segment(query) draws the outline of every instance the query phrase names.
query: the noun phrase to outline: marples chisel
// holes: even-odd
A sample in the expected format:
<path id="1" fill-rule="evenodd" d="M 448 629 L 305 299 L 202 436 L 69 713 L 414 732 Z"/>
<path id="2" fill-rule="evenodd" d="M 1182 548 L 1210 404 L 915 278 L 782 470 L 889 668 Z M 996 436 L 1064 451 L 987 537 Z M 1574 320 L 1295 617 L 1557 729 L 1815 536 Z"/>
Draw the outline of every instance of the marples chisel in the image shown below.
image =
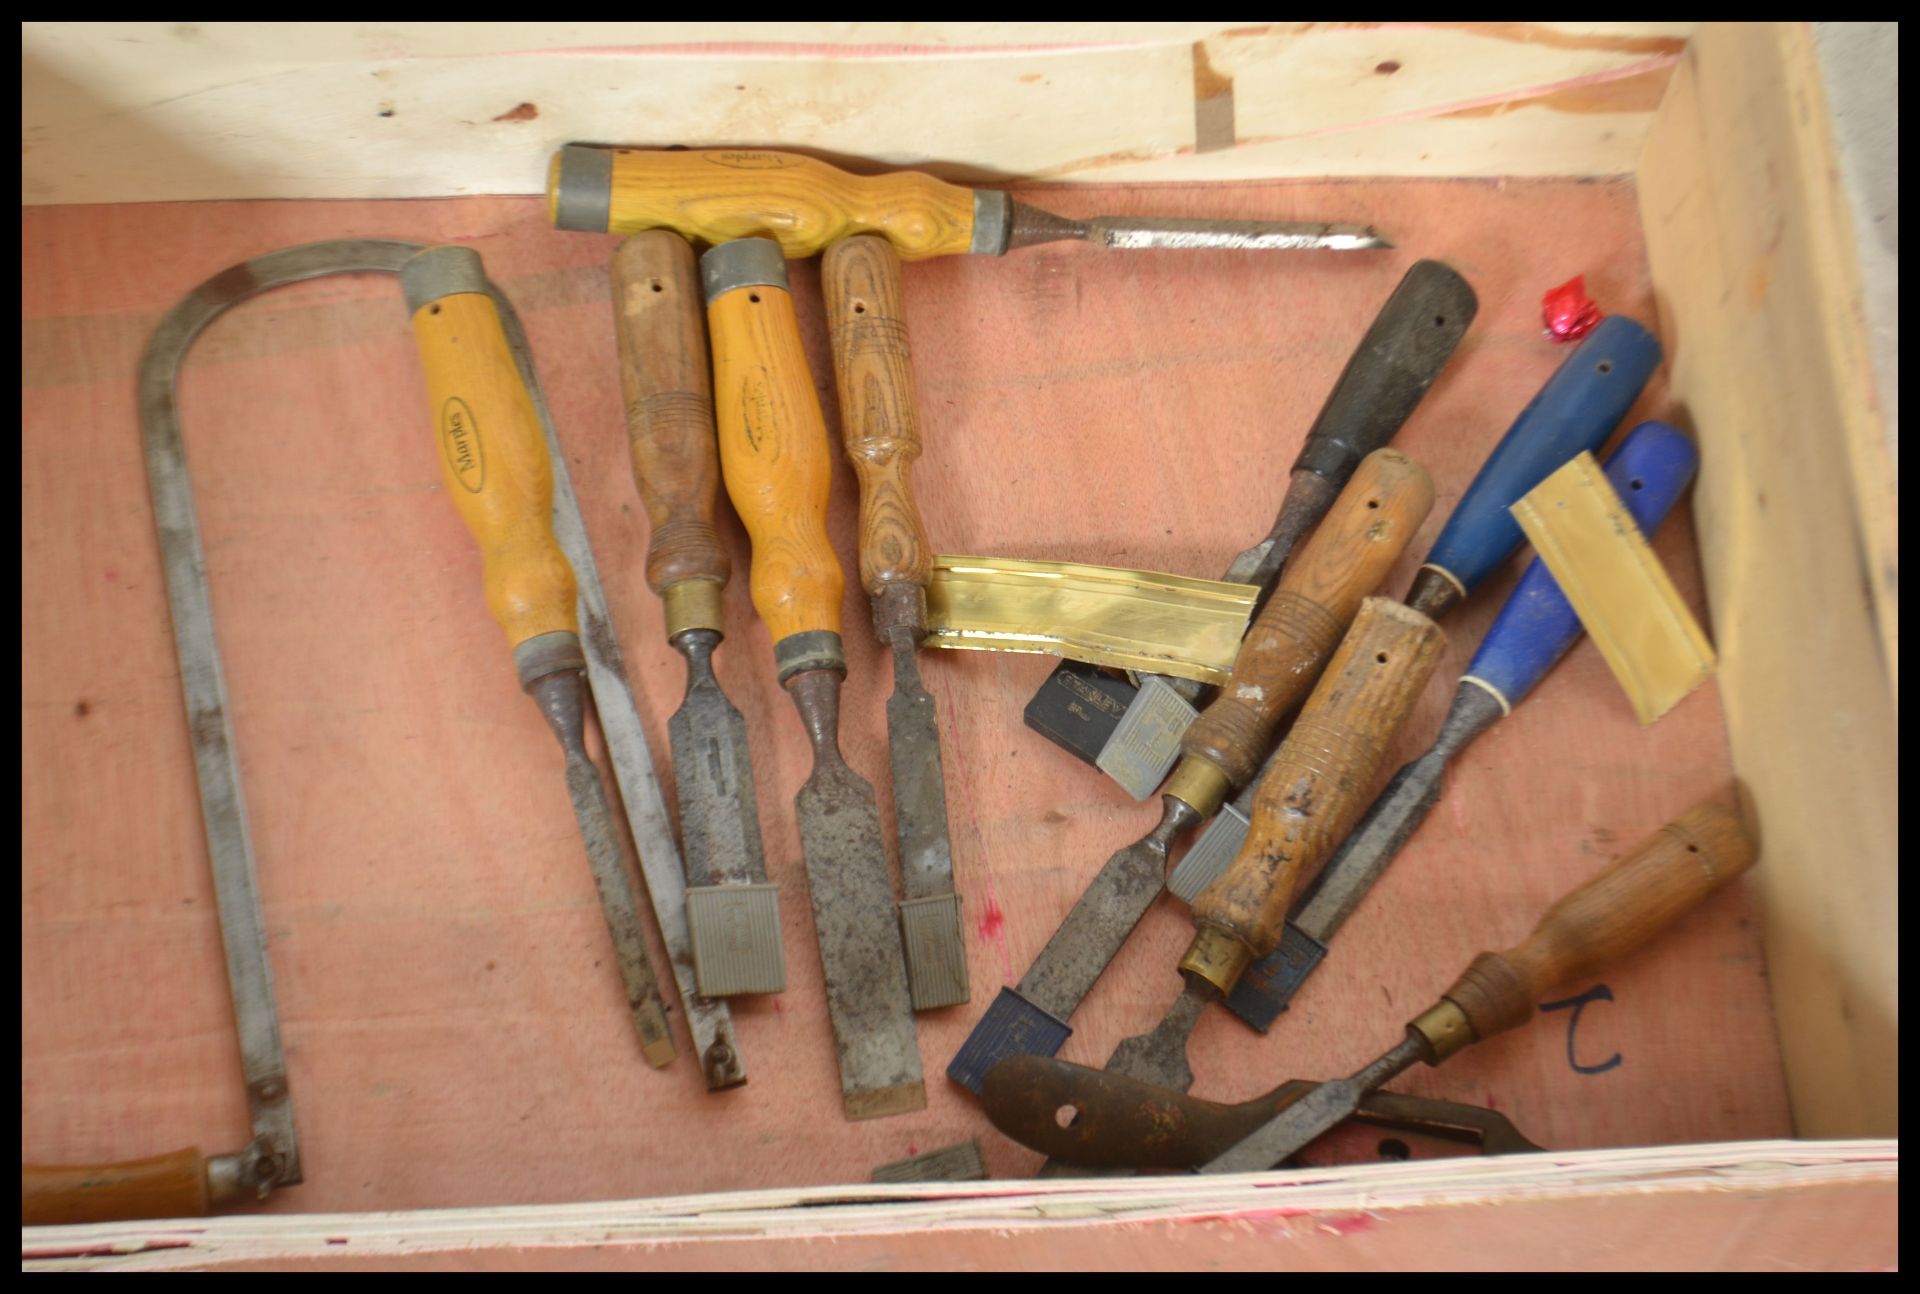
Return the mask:
<path id="1" fill-rule="evenodd" d="M 1112 217 L 1070 221 L 1014 200 L 1003 191 L 966 189 L 911 170 L 859 177 L 803 155 L 770 150 L 611 148 L 568 144 L 553 158 L 548 175 L 549 216 L 558 229 L 627 234 L 664 227 L 713 244 L 756 236 L 776 239 L 787 257 L 810 258 L 850 234 L 881 234 L 906 260 L 965 253 L 996 255 L 1040 243 L 1081 239 L 1107 248 L 1356 251 L 1391 247 L 1371 227 L 1351 224 Z"/>
<path id="2" fill-rule="evenodd" d="M 970 995 L 960 896 L 956 893 L 936 705 L 920 680 L 917 653 L 928 632 L 926 589 L 932 575 L 933 555 L 912 487 L 911 468 L 922 448 L 897 254 L 883 237 L 859 234 L 832 245 L 823 257 L 822 271 L 845 449 L 860 484 L 859 562 L 862 584 L 870 597 L 875 631 L 893 661 L 894 691 L 886 705 L 894 814 L 904 893 L 900 914 L 913 1006 L 925 1010 L 963 1004 Z"/>
<path id="3" fill-rule="evenodd" d="M 831 474 L 831 447 L 800 337 L 780 246 L 770 239 L 748 238 L 715 247 L 701 258 L 712 348 L 718 433 L 725 486 L 752 542 L 751 593 L 772 637 L 777 672 L 807 731 L 814 764 L 795 801 L 847 1119 L 877 1118 L 924 1108 L 926 1099 L 902 944 L 873 787 L 849 768 L 839 749 L 839 702 L 847 664 L 839 628 L 844 576 L 825 529 Z"/>
<path id="4" fill-rule="evenodd" d="M 612 284 L 627 428 L 635 481 L 649 517 L 648 584 L 662 600 L 669 643 L 687 660 L 687 694 L 668 722 L 687 876 L 687 914 L 699 990 L 707 998 L 781 992 L 786 980 L 777 886 L 768 882 L 744 717 L 723 693 L 713 670 L 713 654 L 724 636 L 723 590 L 732 570 L 713 526 L 720 471 L 711 395 L 702 292 L 691 246 L 678 234 L 656 229 L 626 240 L 613 256 Z"/>

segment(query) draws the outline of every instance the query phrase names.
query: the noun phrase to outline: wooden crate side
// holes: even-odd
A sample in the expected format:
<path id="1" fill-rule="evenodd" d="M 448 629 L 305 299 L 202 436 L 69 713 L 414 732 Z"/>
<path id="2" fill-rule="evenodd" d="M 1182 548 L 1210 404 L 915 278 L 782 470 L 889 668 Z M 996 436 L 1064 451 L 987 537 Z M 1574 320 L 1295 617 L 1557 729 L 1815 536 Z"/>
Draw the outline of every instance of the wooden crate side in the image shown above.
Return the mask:
<path id="1" fill-rule="evenodd" d="M 1748 787 L 1764 843 L 1760 879 L 1772 989 L 1798 1129 L 1803 1136 L 1890 1135 L 1897 1130 L 1897 482 L 1876 408 L 1857 279 L 1809 30 L 1802 24 L 1717 24 L 1703 27 L 1690 45 L 1653 130 L 1639 174 L 1642 211 L 1675 398 L 1703 442 L 1703 466 L 1695 503 L 1735 765 Z"/>
<path id="2" fill-rule="evenodd" d="M 27 23 L 23 32 L 23 197 L 32 204 L 244 198 L 380 198 L 540 192 L 549 154 L 564 142 L 785 146 L 870 167 L 917 166 L 960 180 L 1206 181 L 1337 175 L 1617 175 L 1629 172 L 1691 23 L 1353 23 L 747 24 L 685 23 L 447 24 Z"/>

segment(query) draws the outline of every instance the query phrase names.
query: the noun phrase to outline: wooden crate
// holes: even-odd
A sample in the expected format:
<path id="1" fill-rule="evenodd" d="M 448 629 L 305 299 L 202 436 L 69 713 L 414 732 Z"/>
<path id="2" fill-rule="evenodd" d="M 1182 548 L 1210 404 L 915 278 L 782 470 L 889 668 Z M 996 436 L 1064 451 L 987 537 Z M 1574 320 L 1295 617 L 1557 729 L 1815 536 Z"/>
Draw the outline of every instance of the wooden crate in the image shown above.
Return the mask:
<path id="1" fill-rule="evenodd" d="M 1656 727 L 1641 731 L 1589 645 L 1458 766 L 1445 802 L 1349 928 L 1293 1015 L 1265 1039 L 1214 1019 L 1195 1038 L 1199 1094 L 1231 1099 L 1364 1061 L 1477 949 L 1517 938 L 1545 903 L 1691 801 L 1739 779 L 1764 852 L 1755 876 L 1615 973 L 1577 1039 L 1553 1016 L 1401 1085 L 1500 1107 L 1556 1155 L 1268 1175 L 1260 1181 L 1023 1182 L 1036 1164 L 939 1073 L 998 985 L 1018 977 L 1097 864 L 1153 817 L 1018 725 L 1044 659 L 951 655 L 925 667 L 944 719 L 957 871 L 971 918 L 974 1004 L 921 1019 L 930 1101 L 923 1115 L 843 1124 L 789 802 L 807 761 L 741 578 L 730 585 L 722 680 L 749 720 L 770 863 L 783 888 L 792 988 L 737 1010 L 750 1086 L 709 1097 L 685 1060 L 661 1073 L 640 1066 L 545 729 L 518 693 L 478 596 L 477 555 L 439 491 L 404 314 L 389 282 L 341 278 L 273 294 L 208 333 L 187 368 L 182 398 L 253 826 L 308 1179 L 251 1216 L 22 1234 L 30 1266 L 490 1267 L 1883 1266 L 1896 1262 L 1896 383 L 1874 352 L 1880 250 L 1858 234 L 1812 32 L 1799 25 L 1583 24 L 677 24 L 27 24 L 23 255 L 23 1146 L 36 1161 L 237 1146 L 246 1118 L 130 388 L 135 357 L 156 316 L 207 273 L 277 246 L 354 234 L 471 242 L 525 313 L 661 770 L 682 676 L 639 572 L 647 534 L 625 467 L 604 272 L 613 239 L 553 233 L 538 199 L 535 194 L 550 150 L 564 141 L 767 144 L 1026 187 L 1049 209 L 1375 220 L 1400 242 L 1391 256 L 1245 262 L 1054 249 L 911 265 L 906 282 L 928 449 L 919 480 L 938 547 L 1213 573 L 1269 521 L 1284 466 L 1368 316 L 1412 258 L 1438 255 L 1476 284 L 1482 312 L 1457 360 L 1397 442 L 1431 468 L 1440 496 L 1409 569 L 1495 439 L 1562 354 L 1538 336 L 1539 293 L 1578 271 L 1605 307 L 1657 325 L 1669 362 L 1632 415 L 1680 420 L 1703 447 L 1693 506 L 1655 544 L 1721 651 L 1720 677 Z M 1186 917 L 1165 900 L 1077 1016 L 1066 1057 L 1095 1064 L 1170 1001 Z M 885 795 L 884 665 L 851 589 L 846 750 Z M 856 1186 L 875 1163 L 979 1134 L 997 1182 L 946 1188 Z M 834 413 L 815 267 L 794 272 L 816 383 Z M 1457 674 L 1519 566 L 1447 624 Z M 1446 688 L 1430 689 L 1390 759 L 1412 755 L 1437 726 Z M 854 489 L 837 471 L 832 527 L 843 560 L 853 553 Z"/>

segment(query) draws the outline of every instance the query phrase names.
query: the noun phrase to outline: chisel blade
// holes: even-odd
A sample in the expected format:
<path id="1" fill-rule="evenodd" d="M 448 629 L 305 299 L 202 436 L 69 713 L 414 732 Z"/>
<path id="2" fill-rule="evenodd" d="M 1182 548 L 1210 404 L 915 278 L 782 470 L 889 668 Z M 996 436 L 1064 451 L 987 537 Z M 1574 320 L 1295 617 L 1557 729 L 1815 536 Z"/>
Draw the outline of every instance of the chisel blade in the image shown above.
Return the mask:
<path id="1" fill-rule="evenodd" d="M 1113 249 L 1331 250 L 1350 251 L 1392 248 L 1392 244 L 1370 226 L 1350 223 L 1276 222 L 1104 216 L 1085 221 L 1087 241 Z"/>
<path id="2" fill-rule="evenodd" d="M 919 1011 L 958 1005 L 970 1000 L 969 981 L 959 897 L 956 893 L 935 701 L 921 684 L 915 654 L 918 645 L 903 637 L 894 640 L 895 689 L 886 706 L 895 821 L 905 897 L 899 909 L 913 1009 Z"/>
<path id="3" fill-rule="evenodd" d="M 853 1121 L 921 1110 L 926 1102 L 923 1076 L 874 790 L 841 761 L 818 758 L 795 800 L 831 1024 L 839 1060 L 845 1117 Z"/>
<path id="4" fill-rule="evenodd" d="M 708 998 L 783 992 L 786 981 L 777 887 L 768 883 L 744 718 L 721 690 L 710 666 L 715 633 L 695 630 L 676 636 L 675 645 L 686 655 L 689 671 L 686 698 L 668 722 L 688 879 L 688 916 L 699 991 Z"/>

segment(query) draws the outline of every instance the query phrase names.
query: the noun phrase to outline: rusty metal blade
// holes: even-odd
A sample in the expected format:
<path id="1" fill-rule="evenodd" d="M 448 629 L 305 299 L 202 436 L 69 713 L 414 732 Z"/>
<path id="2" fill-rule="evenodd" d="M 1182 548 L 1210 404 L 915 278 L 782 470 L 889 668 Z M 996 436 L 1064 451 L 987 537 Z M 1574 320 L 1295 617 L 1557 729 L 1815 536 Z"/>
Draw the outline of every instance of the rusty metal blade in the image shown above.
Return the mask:
<path id="1" fill-rule="evenodd" d="M 955 883 L 935 701 L 921 684 L 916 657 L 917 643 L 897 635 L 892 644 L 896 688 L 886 704 L 895 824 L 905 899 L 901 906 L 901 921 L 913 1007 L 918 1012 L 966 1003 L 970 995 L 965 944 Z"/>

